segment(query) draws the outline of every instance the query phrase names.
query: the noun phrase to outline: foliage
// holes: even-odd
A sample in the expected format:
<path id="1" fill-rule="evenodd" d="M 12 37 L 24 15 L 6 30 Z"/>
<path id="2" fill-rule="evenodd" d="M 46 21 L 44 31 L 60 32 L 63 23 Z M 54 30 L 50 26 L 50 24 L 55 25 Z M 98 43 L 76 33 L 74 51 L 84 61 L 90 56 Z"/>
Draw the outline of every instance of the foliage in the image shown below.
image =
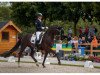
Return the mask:
<path id="1" fill-rule="evenodd" d="M 89 56 L 89 60 L 100 63 L 100 57 L 93 56 Z"/>
<path id="2" fill-rule="evenodd" d="M 99 2 L 97 3 L 93 3 L 93 5 L 94 13 L 93 13 L 95 18 L 97 19 L 95 20 L 99 22 L 100 25 L 100 3 Z"/>
<path id="3" fill-rule="evenodd" d="M 89 56 L 87 59 L 84 55 L 84 57 L 82 56 L 78 56 L 70 54 L 69 53 L 68 59 L 72 61 L 74 60 L 77 61 L 84 61 L 89 60 L 93 62 L 97 62 L 100 63 L 100 57 L 93 56 Z"/>
<path id="4" fill-rule="evenodd" d="M 33 26 L 28 27 L 26 26 L 20 26 L 21 30 L 23 30 L 23 33 L 19 34 L 19 36 L 22 36 L 23 34 L 23 36 L 27 34 L 33 34 L 35 31 L 35 27 Z"/>
<path id="5" fill-rule="evenodd" d="M 73 30 L 74 34 L 78 34 L 76 33 L 77 31 L 77 27 L 81 25 L 83 25 L 84 28 L 84 24 L 85 26 L 87 22 L 89 26 L 90 25 L 94 23 L 92 22 L 96 22 L 99 26 L 100 20 L 100 14 L 99 16 L 100 10 L 100 3 L 92 2 L 11 2 L 11 6 L 7 6 L 7 4 L 5 3 L 1 3 L 0 10 L 0 16 L 1 20 L 6 20 L 11 19 L 12 17 L 12 19 L 16 24 L 17 25 L 21 26 L 22 28 L 23 26 L 23 30 L 26 26 L 29 27 L 33 27 L 34 29 L 34 22 L 36 18 L 36 13 L 41 12 L 43 15 L 43 21 L 45 26 L 58 25 L 59 25 L 63 26 L 66 31 L 69 27 L 73 28 Z M 2 6 L 2 10 L 1 8 Z M 11 18 L 10 17 L 11 15 Z"/>
<path id="6" fill-rule="evenodd" d="M 19 25 L 28 26 L 29 26 L 33 25 L 35 17 L 35 12 L 36 14 L 35 7 L 36 9 L 35 3 L 30 3 L 26 2 L 28 3 L 22 2 L 17 2 L 19 3 L 15 2 L 17 3 L 12 3 L 11 5 L 12 7 L 11 8 L 13 12 L 12 13 L 12 18 L 14 21 L 15 22 Z"/>
<path id="7" fill-rule="evenodd" d="M 11 10 L 9 5 L 8 7 L 8 3 L 0 3 L 0 21 L 8 21 L 11 17 Z"/>
<path id="8" fill-rule="evenodd" d="M 85 61 L 90 59 L 88 58 L 87 58 L 84 56 L 79 56 L 71 54 L 69 54 L 68 57 L 69 60 L 74 61 L 72 60 L 77 61 Z"/>

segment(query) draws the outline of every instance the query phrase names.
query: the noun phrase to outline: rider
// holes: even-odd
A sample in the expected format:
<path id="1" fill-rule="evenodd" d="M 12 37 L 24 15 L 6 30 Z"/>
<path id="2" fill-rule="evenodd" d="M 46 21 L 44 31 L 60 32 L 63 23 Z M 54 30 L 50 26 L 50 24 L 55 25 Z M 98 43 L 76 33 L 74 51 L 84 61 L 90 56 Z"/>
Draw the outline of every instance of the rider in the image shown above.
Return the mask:
<path id="1" fill-rule="evenodd" d="M 42 13 L 38 13 L 37 16 L 37 18 L 35 22 L 36 32 L 36 43 L 37 45 L 40 41 L 40 35 L 42 32 L 44 28 L 43 26 L 42 19 L 43 16 Z"/>

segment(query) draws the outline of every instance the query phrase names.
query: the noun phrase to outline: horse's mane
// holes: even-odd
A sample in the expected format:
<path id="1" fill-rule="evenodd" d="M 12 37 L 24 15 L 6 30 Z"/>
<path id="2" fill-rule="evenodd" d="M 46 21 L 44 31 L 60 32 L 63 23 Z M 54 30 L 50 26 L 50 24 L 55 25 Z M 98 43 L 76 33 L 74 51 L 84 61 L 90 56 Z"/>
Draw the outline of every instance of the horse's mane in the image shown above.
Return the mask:
<path id="1" fill-rule="evenodd" d="M 49 29 L 60 27 L 57 25 L 53 25 L 55 26 L 50 26 Z"/>
<path id="2" fill-rule="evenodd" d="M 49 31 L 56 30 L 56 29 L 61 30 L 62 28 L 63 27 L 56 25 L 52 25 L 54 26 L 49 26 L 45 33 L 48 33 Z"/>

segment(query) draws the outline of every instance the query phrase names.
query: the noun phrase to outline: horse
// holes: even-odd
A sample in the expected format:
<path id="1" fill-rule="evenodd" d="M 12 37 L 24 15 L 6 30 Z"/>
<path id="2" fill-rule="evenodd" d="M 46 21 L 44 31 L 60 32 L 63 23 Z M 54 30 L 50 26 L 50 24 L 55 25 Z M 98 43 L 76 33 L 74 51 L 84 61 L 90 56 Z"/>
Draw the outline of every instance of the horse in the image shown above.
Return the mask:
<path id="1" fill-rule="evenodd" d="M 43 68 L 45 68 L 45 65 L 44 65 L 46 58 L 48 54 L 48 53 L 52 53 L 56 55 L 58 60 L 58 64 L 60 65 L 61 64 L 60 59 L 57 53 L 51 49 L 53 44 L 54 44 L 54 39 L 55 35 L 60 35 L 61 33 L 60 32 L 62 31 L 62 27 L 58 26 L 52 26 L 48 28 L 44 34 L 40 45 L 36 48 L 39 50 L 41 50 L 41 52 L 44 52 L 44 59 L 42 63 Z M 19 40 L 16 44 L 12 49 L 8 51 L 3 53 L 2 56 L 7 57 L 11 55 L 9 54 L 11 54 L 16 51 L 17 51 L 18 47 L 21 46 L 21 48 L 18 54 L 18 67 L 20 67 L 20 58 L 22 55 L 22 54 L 26 47 L 30 47 L 31 51 L 30 55 L 35 62 L 38 67 L 39 65 L 39 64 L 37 60 L 35 59 L 34 55 L 36 51 L 35 49 L 36 47 L 35 43 L 31 43 L 30 40 L 32 36 L 32 34 L 28 34 L 23 37 L 19 38 Z"/>

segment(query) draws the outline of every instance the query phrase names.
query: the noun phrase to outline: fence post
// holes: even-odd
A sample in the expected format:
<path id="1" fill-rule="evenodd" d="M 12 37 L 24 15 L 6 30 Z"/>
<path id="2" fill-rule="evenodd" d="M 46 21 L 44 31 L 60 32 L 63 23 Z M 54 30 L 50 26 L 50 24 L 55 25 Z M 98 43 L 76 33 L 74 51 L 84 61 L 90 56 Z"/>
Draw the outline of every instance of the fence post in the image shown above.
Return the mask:
<path id="1" fill-rule="evenodd" d="M 91 44 L 90 47 L 91 45 L 90 52 L 91 57 L 93 54 L 93 47 L 91 42 Z"/>

